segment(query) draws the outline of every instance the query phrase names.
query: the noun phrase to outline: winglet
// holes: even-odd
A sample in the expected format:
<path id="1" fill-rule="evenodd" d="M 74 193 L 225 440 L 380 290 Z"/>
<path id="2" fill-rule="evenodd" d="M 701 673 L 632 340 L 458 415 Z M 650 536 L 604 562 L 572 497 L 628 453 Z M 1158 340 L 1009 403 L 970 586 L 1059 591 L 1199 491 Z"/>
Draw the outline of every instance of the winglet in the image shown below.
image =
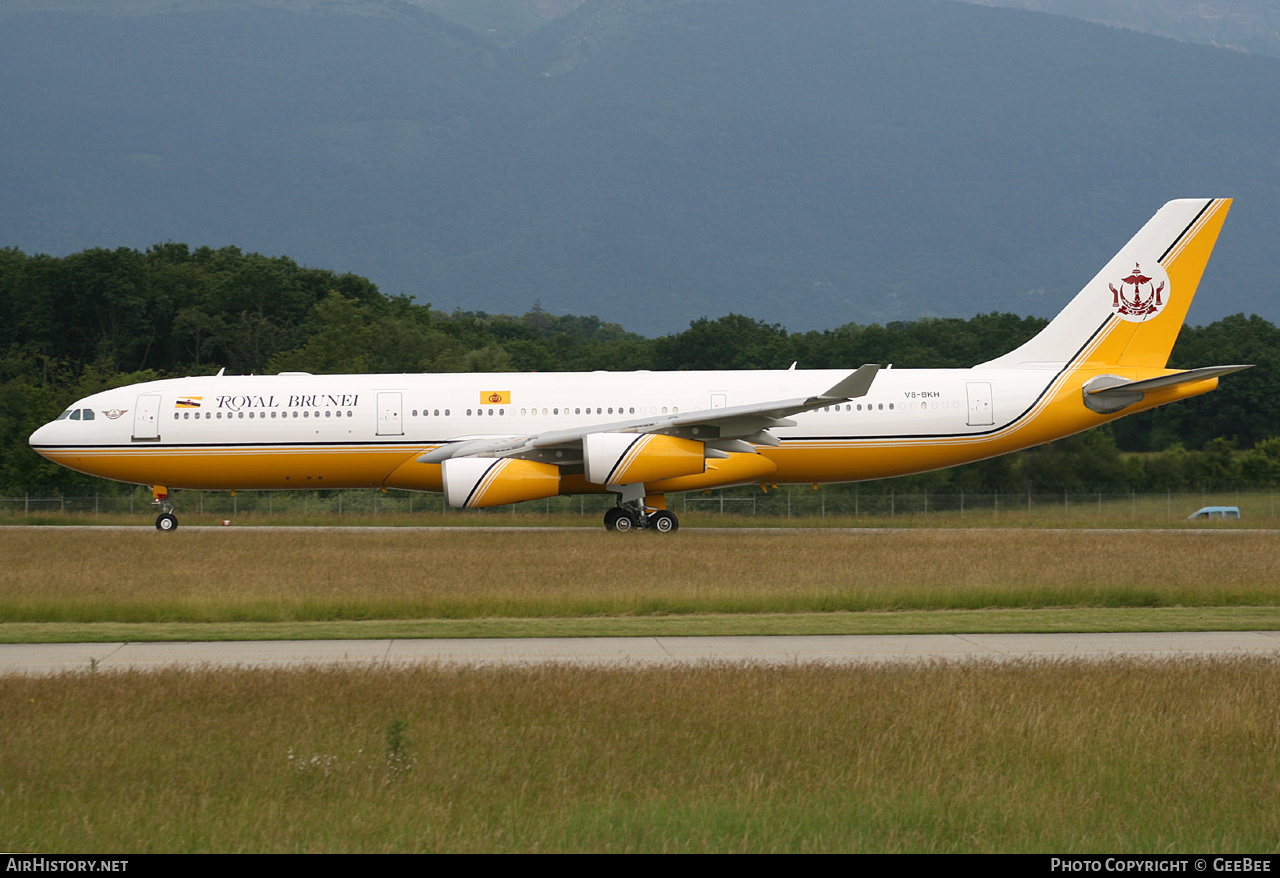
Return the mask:
<path id="1" fill-rule="evenodd" d="M 867 364 L 860 367 L 848 376 L 818 396 L 811 398 L 812 402 L 841 401 L 860 398 L 867 394 L 880 368 L 880 364 Z"/>

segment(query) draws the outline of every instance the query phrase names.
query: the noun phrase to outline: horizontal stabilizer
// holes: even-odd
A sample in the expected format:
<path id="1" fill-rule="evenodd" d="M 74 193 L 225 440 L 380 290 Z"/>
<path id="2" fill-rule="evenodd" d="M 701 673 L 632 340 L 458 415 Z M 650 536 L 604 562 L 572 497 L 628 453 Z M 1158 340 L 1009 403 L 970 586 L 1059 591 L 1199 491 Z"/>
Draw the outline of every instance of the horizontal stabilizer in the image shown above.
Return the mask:
<path id="1" fill-rule="evenodd" d="M 1149 379 L 1133 381 L 1126 380 L 1117 376 L 1099 376 L 1086 383 L 1083 388 L 1085 405 L 1092 410 L 1104 414 L 1114 413 L 1142 400 L 1146 392 L 1207 380 L 1251 368 L 1253 365 L 1229 365 L 1194 369 Z"/>

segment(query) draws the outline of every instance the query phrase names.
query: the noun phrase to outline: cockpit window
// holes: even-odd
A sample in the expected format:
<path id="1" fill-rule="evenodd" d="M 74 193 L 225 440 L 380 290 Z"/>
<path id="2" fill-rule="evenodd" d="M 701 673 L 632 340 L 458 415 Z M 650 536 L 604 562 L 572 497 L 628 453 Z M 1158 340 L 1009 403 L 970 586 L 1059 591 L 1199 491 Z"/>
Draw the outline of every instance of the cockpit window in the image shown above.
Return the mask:
<path id="1" fill-rule="evenodd" d="M 94 420 L 94 413 L 92 409 L 83 409 L 83 420 Z"/>
<path id="2" fill-rule="evenodd" d="M 63 420 L 68 418 L 72 415 L 72 410 L 68 409 L 63 412 L 58 416 L 56 420 Z"/>
<path id="3" fill-rule="evenodd" d="M 75 410 L 71 413 L 70 418 L 72 420 L 81 420 L 81 410 Z"/>

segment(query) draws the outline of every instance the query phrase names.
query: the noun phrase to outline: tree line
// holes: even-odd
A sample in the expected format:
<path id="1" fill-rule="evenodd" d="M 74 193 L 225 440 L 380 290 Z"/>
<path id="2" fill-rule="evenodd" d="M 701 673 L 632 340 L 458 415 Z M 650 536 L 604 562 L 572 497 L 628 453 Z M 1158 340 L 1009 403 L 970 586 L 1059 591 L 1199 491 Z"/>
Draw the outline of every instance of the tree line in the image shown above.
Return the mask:
<path id="1" fill-rule="evenodd" d="M 552 314 L 535 301 L 523 316 L 438 311 L 402 296 L 385 296 L 366 278 L 301 266 L 288 258 L 167 242 L 147 249 L 92 249 L 60 258 L 0 249 L 0 484 L 67 487 L 95 482 L 44 461 L 27 448 L 27 435 L 78 398 L 106 388 L 162 377 L 216 373 L 247 374 L 297 370 L 317 373 L 753 369 L 848 368 L 872 361 L 904 368 L 964 368 L 1004 353 L 1035 335 L 1048 321 L 1007 314 L 845 326 L 800 333 L 740 315 L 696 319 L 682 332 L 650 339 L 594 317 Z M 1101 486 L 1138 491 L 1276 485 L 1280 471 L 1280 329 L 1260 317 L 1235 315 L 1203 327 L 1183 327 L 1169 364 L 1176 368 L 1243 362 L 1258 367 L 1224 380 L 1217 391 L 1027 452 L 908 480 L 926 489 L 1085 490 Z"/>

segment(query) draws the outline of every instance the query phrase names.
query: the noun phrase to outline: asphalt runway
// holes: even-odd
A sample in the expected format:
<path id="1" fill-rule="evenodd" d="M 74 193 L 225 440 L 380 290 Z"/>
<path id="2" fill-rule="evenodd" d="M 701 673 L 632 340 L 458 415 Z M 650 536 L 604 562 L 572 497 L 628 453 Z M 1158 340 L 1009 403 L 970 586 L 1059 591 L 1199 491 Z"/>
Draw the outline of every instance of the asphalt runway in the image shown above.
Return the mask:
<path id="1" fill-rule="evenodd" d="M 819 663 L 837 665 L 918 663 L 932 661 L 1003 662 L 1042 659 L 1102 660 L 1121 657 L 1160 660 L 1185 657 L 1280 656 L 1280 631 L 1231 632 L 787 636 L 372 640 L 26 644 L 0 644 L 0 675 L 38 675 L 170 668 L 279 668 L 375 666 L 395 667 L 425 664 L 456 666 L 529 666 L 552 664 L 614 668 L 630 668 L 762 663 L 767 664 Z"/>

